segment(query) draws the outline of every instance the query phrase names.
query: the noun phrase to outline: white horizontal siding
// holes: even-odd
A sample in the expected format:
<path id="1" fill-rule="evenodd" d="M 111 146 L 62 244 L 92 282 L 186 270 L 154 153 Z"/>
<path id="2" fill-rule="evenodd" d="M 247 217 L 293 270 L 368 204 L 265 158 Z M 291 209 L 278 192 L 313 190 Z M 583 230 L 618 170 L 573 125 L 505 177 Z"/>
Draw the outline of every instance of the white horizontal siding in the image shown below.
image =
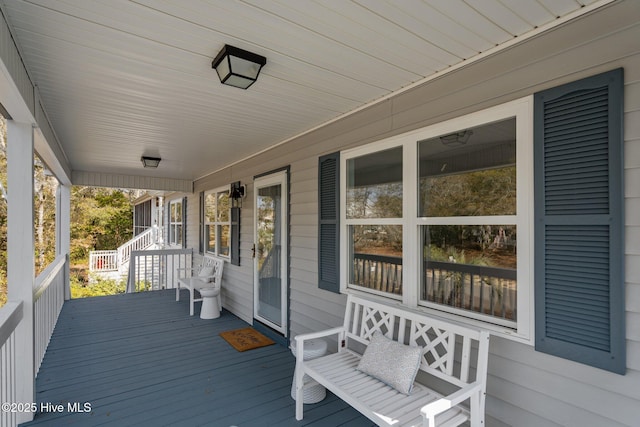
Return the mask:
<path id="1" fill-rule="evenodd" d="M 290 275 L 291 291 L 290 295 L 291 313 L 290 323 L 292 336 L 302 333 L 321 330 L 342 324 L 344 309 L 344 297 L 322 290 L 318 289 L 317 252 L 318 220 L 317 208 L 318 204 L 318 155 L 307 156 L 292 164 L 291 171 L 291 271 Z M 318 305 L 319 300 L 323 302 Z"/>

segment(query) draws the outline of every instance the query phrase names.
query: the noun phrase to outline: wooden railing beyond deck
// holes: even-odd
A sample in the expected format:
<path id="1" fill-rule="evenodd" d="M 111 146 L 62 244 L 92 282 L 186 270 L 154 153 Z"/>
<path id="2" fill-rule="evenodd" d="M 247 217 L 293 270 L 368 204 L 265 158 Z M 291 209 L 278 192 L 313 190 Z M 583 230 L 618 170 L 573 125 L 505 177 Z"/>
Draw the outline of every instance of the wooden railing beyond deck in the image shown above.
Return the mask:
<path id="1" fill-rule="evenodd" d="M 462 309 L 507 320 L 516 320 L 517 312 L 517 275 L 515 269 L 456 263 L 450 262 L 424 261 L 422 271 L 422 282 L 420 290 L 420 300 L 427 302 Z M 402 296 L 402 257 L 355 253 L 353 261 L 351 283 L 358 286 L 378 291 Z"/>

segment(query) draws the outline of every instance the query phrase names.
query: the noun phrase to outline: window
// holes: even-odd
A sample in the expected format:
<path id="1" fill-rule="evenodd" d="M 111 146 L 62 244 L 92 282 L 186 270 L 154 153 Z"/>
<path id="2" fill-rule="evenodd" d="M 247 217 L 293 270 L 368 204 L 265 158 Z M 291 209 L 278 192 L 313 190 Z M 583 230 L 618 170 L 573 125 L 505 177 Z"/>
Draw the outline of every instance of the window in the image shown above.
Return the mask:
<path id="1" fill-rule="evenodd" d="M 420 304 L 427 306 L 434 305 L 456 312 L 463 311 L 469 316 L 507 325 L 517 321 L 517 199 L 516 172 L 516 119 L 512 117 L 505 120 L 464 129 L 418 142 L 418 185 L 421 250 Z"/>
<path id="2" fill-rule="evenodd" d="M 204 234 L 205 252 L 215 255 L 225 257 L 230 257 L 230 234 L 231 230 L 230 207 L 231 207 L 228 188 L 221 188 L 205 193 L 204 200 L 204 209 L 205 213 L 204 228 Z"/>
<path id="3" fill-rule="evenodd" d="M 352 287 L 363 288 L 371 292 L 397 296 L 402 296 L 403 196 L 403 147 L 396 147 L 348 159 L 346 163 L 346 217 L 349 261 L 348 272 L 348 282 Z"/>
<path id="4" fill-rule="evenodd" d="M 170 245 L 183 246 L 183 203 L 184 203 L 183 199 L 178 199 L 170 202 L 169 219 L 169 236 L 168 240 Z"/>
<path id="5" fill-rule="evenodd" d="M 152 226 L 152 200 L 148 200 L 134 206 L 134 223 L 133 227 L 134 231 L 134 237 L 142 233 Z"/>
<path id="6" fill-rule="evenodd" d="M 440 315 L 473 323 L 531 344 L 533 323 L 532 244 L 533 223 L 530 216 L 533 209 L 532 118 L 532 98 L 530 97 L 341 153 L 341 222 L 342 226 L 341 248 L 348 256 L 342 260 L 342 290 L 371 293 L 398 300 L 408 307 L 425 310 L 437 310 Z"/>

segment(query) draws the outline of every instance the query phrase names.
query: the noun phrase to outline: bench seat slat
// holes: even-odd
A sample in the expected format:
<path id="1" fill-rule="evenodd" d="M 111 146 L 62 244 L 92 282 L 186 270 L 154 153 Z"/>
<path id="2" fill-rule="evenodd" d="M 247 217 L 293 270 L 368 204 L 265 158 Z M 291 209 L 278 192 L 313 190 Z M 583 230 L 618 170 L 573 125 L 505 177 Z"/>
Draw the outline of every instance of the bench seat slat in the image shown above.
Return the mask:
<path id="1" fill-rule="evenodd" d="M 360 361 L 359 356 L 349 351 L 344 351 L 305 362 L 305 372 L 316 378 L 318 382 L 329 388 L 338 396 L 380 425 L 399 426 L 422 426 L 420 408 L 426 404 L 441 398 L 441 395 L 417 383 L 409 396 L 403 394 L 388 386 L 371 376 L 355 369 Z M 459 407 L 453 407 L 438 418 L 440 425 L 446 426 L 446 420 L 453 420 L 455 426 L 468 419 L 468 413 Z"/>

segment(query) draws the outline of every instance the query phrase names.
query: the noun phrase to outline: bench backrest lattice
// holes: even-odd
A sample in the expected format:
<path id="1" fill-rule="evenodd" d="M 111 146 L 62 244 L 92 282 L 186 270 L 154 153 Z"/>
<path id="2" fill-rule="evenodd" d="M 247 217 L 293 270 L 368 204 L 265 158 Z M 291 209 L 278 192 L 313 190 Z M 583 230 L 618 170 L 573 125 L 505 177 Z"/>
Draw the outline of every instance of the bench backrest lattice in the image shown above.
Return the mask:
<path id="1" fill-rule="evenodd" d="M 367 346 L 376 330 L 394 340 L 407 345 L 423 347 L 423 352 L 420 370 L 460 387 L 473 382 L 478 378 L 486 378 L 486 361 L 477 358 L 487 358 L 488 350 L 482 347 L 488 346 L 488 340 L 482 338 L 487 332 L 464 325 L 459 325 L 452 321 L 430 316 L 399 306 L 392 306 L 349 295 L 347 302 L 344 324 L 346 348 L 354 348 L 351 341 Z"/>

